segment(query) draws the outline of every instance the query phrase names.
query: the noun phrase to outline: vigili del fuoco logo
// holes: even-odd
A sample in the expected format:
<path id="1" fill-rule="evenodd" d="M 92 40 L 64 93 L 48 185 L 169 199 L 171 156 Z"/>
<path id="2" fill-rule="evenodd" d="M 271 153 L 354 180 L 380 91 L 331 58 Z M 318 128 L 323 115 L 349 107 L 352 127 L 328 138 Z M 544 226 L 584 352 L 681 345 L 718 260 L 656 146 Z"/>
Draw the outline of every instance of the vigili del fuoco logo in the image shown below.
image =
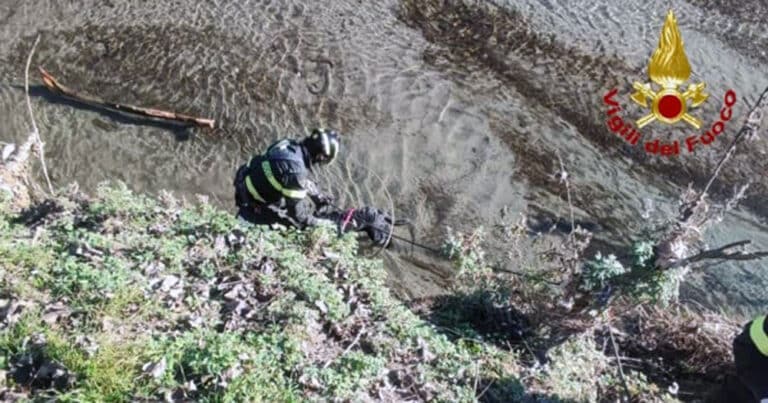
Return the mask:
<path id="1" fill-rule="evenodd" d="M 673 11 L 669 10 L 663 27 L 658 46 L 651 56 L 648 67 L 648 76 L 658 89 L 650 83 L 633 82 L 634 93 L 629 98 L 648 112 L 635 121 L 634 125 L 620 116 L 622 108 L 617 100 L 618 89 L 612 89 L 604 95 L 603 100 L 606 106 L 608 118 L 606 124 L 611 131 L 633 146 L 639 143 L 643 136 L 639 130 L 654 123 L 658 125 L 677 125 L 684 124 L 696 131 L 701 130 L 702 122 L 696 113 L 696 108 L 705 103 L 710 96 L 705 91 L 706 83 L 691 83 L 683 92 L 681 88 L 689 79 L 691 74 L 691 67 L 685 53 L 684 44 Z M 736 102 L 736 93 L 732 90 L 728 90 L 723 97 L 723 106 L 717 119 L 705 133 L 689 135 L 683 140 L 676 139 L 669 142 L 651 138 L 643 139 L 643 146 L 647 153 L 666 156 L 679 155 L 682 148 L 691 153 L 698 147 L 709 145 L 725 130 L 725 125 L 731 118 L 733 113 L 732 109 Z"/>

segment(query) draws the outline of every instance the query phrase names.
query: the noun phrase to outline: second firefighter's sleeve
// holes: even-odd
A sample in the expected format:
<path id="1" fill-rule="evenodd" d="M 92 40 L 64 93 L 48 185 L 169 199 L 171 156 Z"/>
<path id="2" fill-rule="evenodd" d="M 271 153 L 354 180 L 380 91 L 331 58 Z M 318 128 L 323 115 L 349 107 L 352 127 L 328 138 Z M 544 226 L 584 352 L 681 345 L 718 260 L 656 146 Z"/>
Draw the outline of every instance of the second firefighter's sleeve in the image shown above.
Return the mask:
<path id="1" fill-rule="evenodd" d="M 313 203 L 307 198 L 299 201 L 287 203 L 287 213 L 296 224 L 297 227 L 302 228 L 319 225 L 322 223 L 334 223 L 331 220 L 315 216 L 315 208 Z"/>
<path id="2" fill-rule="evenodd" d="M 330 220 L 317 217 L 315 206 L 310 196 L 302 198 L 285 198 L 287 213 L 296 226 L 300 228 L 304 228 L 308 226 L 315 226 L 325 222 L 333 223 Z M 314 185 L 310 180 L 300 177 L 293 177 L 289 182 L 290 187 L 296 189 L 301 189 L 306 192 L 307 196 L 311 194 L 308 188 Z M 312 189 L 316 191 L 316 186 Z"/>
<path id="3" fill-rule="evenodd" d="M 313 181 L 306 177 L 299 179 L 299 183 L 301 187 L 305 190 L 308 197 L 314 202 L 317 207 L 325 206 L 331 204 L 333 200 L 333 197 L 321 191 L 318 185 Z"/>

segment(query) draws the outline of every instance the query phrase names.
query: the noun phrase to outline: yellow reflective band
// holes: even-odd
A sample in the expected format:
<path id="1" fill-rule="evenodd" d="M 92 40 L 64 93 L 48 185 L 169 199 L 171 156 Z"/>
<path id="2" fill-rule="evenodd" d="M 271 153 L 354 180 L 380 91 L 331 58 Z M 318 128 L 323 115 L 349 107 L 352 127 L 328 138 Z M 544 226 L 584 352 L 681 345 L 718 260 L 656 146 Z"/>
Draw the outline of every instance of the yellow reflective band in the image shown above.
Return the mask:
<path id="1" fill-rule="evenodd" d="M 245 182 L 247 189 L 252 196 L 258 201 L 262 203 L 266 203 L 265 199 L 258 193 L 251 180 L 250 176 L 246 176 L 245 181 Z"/>
<path id="2" fill-rule="evenodd" d="M 768 337 L 764 330 L 764 323 L 766 316 L 762 316 L 755 319 L 752 324 L 750 330 L 750 336 L 753 342 L 757 348 L 763 355 L 768 356 Z"/>
<path id="3" fill-rule="evenodd" d="M 262 168 L 265 175 L 270 184 L 277 190 L 287 197 L 297 199 L 303 199 L 306 195 L 306 190 L 295 190 L 284 188 L 277 180 L 272 173 L 271 166 L 268 160 L 262 162 Z"/>

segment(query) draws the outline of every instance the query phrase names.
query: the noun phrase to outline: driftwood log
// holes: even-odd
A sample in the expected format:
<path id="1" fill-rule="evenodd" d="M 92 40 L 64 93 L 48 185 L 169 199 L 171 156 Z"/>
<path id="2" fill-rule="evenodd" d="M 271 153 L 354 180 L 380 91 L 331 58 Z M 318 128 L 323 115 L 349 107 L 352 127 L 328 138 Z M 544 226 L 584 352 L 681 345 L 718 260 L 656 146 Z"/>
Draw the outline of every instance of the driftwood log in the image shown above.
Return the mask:
<path id="1" fill-rule="evenodd" d="M 204 127 L 214 128 L 215 121 L 212 119 L 203 118 L 172 112 L 155 109 L 115 103 L 106 101 L 91 95 L 80 93 L 59 83 L 51 74 L 41 67 L 39 67 L 43 82 L 48 89 L 55 93 L 76 101 L 83 103 L 146 116 L 154 118 L 158 118 L 193 124 Z"/>

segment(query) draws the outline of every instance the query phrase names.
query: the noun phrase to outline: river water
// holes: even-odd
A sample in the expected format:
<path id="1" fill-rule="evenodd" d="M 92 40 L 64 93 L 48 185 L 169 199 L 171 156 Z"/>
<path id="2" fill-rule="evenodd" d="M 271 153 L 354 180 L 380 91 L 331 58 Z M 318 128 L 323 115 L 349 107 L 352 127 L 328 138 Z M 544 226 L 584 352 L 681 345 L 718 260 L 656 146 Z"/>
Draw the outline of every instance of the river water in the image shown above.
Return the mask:
<path id="1" fill-rule="evenodd" d="M 37 33 L 42 36 L 32 66 L 41 65 L 69 86 L 115 101 L 172 110 L 217 119 L 216 130 L 186 129 L 77 106 L 47 94 L 33 69 L 33 103 L 39 128 L 45 140 L 51 180 L 58 186 L 76 181 L 87 191 L 103 180 L 123 180 L 134 190 L 154 193 L 162 188 L 187 197 L 201 193 L 234 212 L 231 183 L 235 168 L 252 154 L 282 136 L 300 137 L 316 125 L 336 128 L 344 134 L 344 153 L 339 162 L 319 173 L 319 181 L 347 205 L 395 205 L 397 214 L 413 220 L 421 242 L 437 245 L 449 226 L 464 231 L 498 222 L 503 207 L 514 213 L 525 211 L 539 226 L 568 215 L 566 191 L 555 175 L 559 153 L 568 172 L 576 218 L 595 232 L 600 248 L 622 247 L 647 221 L 645 211 L 673 212 L 679 192 L 691 182 L 700 187 L 744 119 L 748 107 L 767 84 L 768 6 L 749 0 L 737 9 L 721 0 L 630 0 L 625 2 L 536 0 L 481 2 L 412 1 L 408 0 L 311 2 L 306 0 L 180 1 L 149 2 L 137 0 L 3 0 L 0 9 L 0 141 L 20 141 L 29 130 L 22 87 L 25 60 Z M 646 66 L 671 2 L 676 14 L 693 71 L 692 80 L 706 82 L 711 99 L 694 113 L 710 125 L 728 88 L 739 94 L 733 120 L 713 145 L 674 157 L 650 156 L 607 131 L 603 94 L 616 87 L 626 117 L 633 120 L 644 113 L 628 102 L 632 81 L 647 81 Z M 768 249 L 765 133 L 732 161 L 714 187 L 717 200 L 749 178 L 755 181 L 742 207 L 706 234 L 712 246 L 750 238 L 756 248 Z M 703 268 L 685 287 L 685 296 L 710 307 L 748 315 L 768 309 L 768 261 Z M 425 256 L 385 253 L 392 282 L 404 297 L 419 297 L 437 293 L 445 283 L 442 264 Z M 683 139 L 691 130 L 653 124 L 643 131 L 656 133 L 663 139 Z M 491 249 L 499 254 L 506 246 L 491 239 Z"/>

